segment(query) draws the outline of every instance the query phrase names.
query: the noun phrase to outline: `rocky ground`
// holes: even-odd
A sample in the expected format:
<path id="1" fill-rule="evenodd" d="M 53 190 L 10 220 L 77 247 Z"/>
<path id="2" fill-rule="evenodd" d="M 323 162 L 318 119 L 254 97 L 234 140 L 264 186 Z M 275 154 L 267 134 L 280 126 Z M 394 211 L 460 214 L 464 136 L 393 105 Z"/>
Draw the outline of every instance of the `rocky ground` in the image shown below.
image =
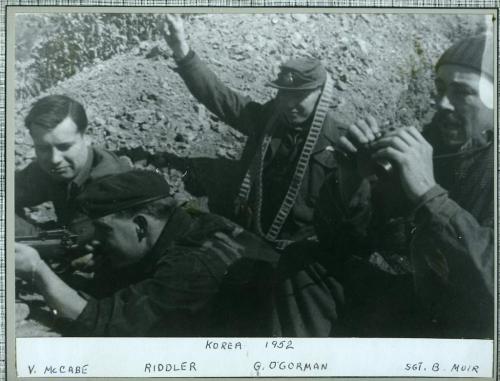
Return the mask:
<path id="1" fill-rule="evenodd" d="M 192 47 L 229 86 L 263 103 L 273 95 L 273 90 L 265 85 L 277 72 L 280 63 L 290 57 L 310 54 L 322 59 L 335 81 L 335 105 L 339 118 L 350 121 L 367 112 L 373 113 L 381 122 L 420 124 L 430 109 L 429 93 L 432 89 L 431 69 L 439 54 L 453 40 L 478 28 L 483 20 L 479 16 L 419 15 L 286 14 L 222 15 L 194 15 L 186 17 L 186 27 Z M 19 97 L 17 104 L 16 137 L 16 165 L 21 168 L 34 157 L 29 138 L 21 123 L 33 101 L 48 94 L 65 93 L 79 99 L 86 107 L 89 119 L 89 134 L 94 143 L 114 151 L 119 150 L 130 155 L 134 160 L 141 156 L 139 150 L 155 156 L 165 152 L 181 156 L 218 156 L 237 158 L 244 138 L 221 123 L 191 96 L 174 70 L 175 65 L 165 44 L 161 39 L 141 41 L 129 50 L 89 64 L 80 71 L 32 97 Z M 26 58 L 27 62 L 41 59 L 35 56 Z M 36 53 L 42 55 L 48 53 L 42 49 Z"/>
<path id="2" fill-rule="evenodd" d="M 184 189 L 180 170 L 171 165 L 170 157 L 219 157 L 238 159 L 245 138 L 218 120 L 192 97 L 174 69 L 175 65 L 168 48 L 159 36 L 157 26 L 162 17 L 147 15 L 65 16 L 51 17 L 43 15 L 18 16 L 16 32 L 17 37 L 16 140 L 15 152 L 16 168 L 21 168 L 34 158 L 32 143 L 22 121 L 34 100 L 49 94 L 67 94 L 81 101 L 89 114 L 89 139 L 95 144 L 128 156 L 137 166 L 153 166 L 161 169 L 179 196 L 190 198 Z M 233 14 L 187 15 L 185 20 L 191 46 L 220 78 L 232 88 L 248 95 L 262 103 L 275 94 L 265 83 L 278 73 L 279 64 L 291 56 L 312 55 L 321 58 L 335 82 L 334 105 L 338 118 L 348 123 L 367 113 L 371 113 L 382 123 L 422 126 L 431 113 L 432 66 L 443 50 L 458 38 L 484 28 L 482 16 L 442 15 L 281 13 L 277 14 Z M 50 206 L 46 204 L 42 209 L 34 210 L 34 217 L 43 220 L 50 216 Z M 23 306 L 19 315 L 28 316 Z"/>

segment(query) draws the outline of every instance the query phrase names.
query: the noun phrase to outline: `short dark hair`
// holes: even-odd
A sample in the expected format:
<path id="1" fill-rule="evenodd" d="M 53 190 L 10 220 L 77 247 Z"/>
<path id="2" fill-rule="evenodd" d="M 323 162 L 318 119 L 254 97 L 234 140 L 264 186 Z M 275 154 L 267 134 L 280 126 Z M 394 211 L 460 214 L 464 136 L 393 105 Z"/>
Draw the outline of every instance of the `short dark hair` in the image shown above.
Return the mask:
<path id="1" fill-rule="evenodd" d="M 83 134 L 87 127 L 88 122 L 84 107 L 80 103 L 65 95 L 50 95 L 38 100 L 33 106 L 25 119 L 25 125 L 30 131 L 34 125 L 50 130 L 54 128 L 69 116 L 77 126 L 77 131 Z"/>
<path id="2" fill-rule="evenodd" d="M 168 220 L 173 210 L 177 205 L 177 201 L 173 197 L 167 196 L 163 198 L 149 203 L 139 205 L 116 212 L 114 215 L 121 218 L 130 218 L 139 213 L 145 214 L 156 218 L 162 220 Z"/>

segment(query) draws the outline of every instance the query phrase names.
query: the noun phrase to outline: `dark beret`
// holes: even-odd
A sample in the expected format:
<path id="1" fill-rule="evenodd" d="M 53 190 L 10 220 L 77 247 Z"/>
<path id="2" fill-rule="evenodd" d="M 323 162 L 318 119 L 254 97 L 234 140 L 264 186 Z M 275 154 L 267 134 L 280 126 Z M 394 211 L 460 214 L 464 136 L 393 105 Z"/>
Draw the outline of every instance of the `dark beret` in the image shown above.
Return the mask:
<path id="1" fill-rule="evenodd" d="M 170 192 L 169 185 L 161 174 L 152 171 L 142 170 L 132 170 L 127 172 L 101 178 L 94 181 L 87 186 L 82 193 L 78 195 L 76 199 L 77 205 L 82 212 L 93 218 L 97 218 L 143 204 L 145 204 L 169 196 Z"/>
<path id="2" fill-rule="evenodd" d="M 445 51 L 436 64 L 436 70 L 443 65 L 450 64 L 468 67 L 477 71 L 488 75 L 493 78 L 494 63 L 493 48 L 493 41 L 491 35 L 487 34 L 480 34 L 474 36 L 468 37 L 457 42 Z"/>
<path id="3" fill-rule="evenodd" d="M 269 86 L 282 90 L 312 90 L 324 85 L 327 75 L 326 70 L 320 60 L 312 58 L 299 58 L 290 60 L 282 65 L 277 79 L 268 83 Z"/>

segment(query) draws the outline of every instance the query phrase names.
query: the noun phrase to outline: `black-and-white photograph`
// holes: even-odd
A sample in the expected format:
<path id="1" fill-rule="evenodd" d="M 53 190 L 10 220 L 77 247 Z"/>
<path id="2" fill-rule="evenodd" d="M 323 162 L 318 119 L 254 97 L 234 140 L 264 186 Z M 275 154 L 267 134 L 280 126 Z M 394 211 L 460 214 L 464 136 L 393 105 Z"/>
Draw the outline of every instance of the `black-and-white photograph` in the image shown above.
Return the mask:
<path id="1" fill-rule="evenodd" d="M 217 337 L 494 339 L 495 312 L 494 106 L 497 93 L 494 84 L 496 31 L 492 15 L 440 13 L 333 13 L 306 11 L 238 13 L 111 13 L 101 12 L 23 12 L 15 15 L 15 337 Z"/>

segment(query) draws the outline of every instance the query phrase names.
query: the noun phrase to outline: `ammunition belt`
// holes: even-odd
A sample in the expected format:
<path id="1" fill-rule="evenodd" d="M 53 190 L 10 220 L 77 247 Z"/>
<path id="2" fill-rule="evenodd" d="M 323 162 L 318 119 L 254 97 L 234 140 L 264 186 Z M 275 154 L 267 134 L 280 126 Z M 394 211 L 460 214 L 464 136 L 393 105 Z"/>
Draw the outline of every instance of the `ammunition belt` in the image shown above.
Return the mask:
<path id="1" fill-rule="evenodd" d="M 261 213 L 263 196 L 262 193 L 262 179 L 264 158 L 267 150 L 272 139 L 273 128 L 276 117 L 271 118 L 266 127 L 266 134 L 260 146 L 260 151 L 246 174 L 239 191 L 238 198 L 240 201 L 248 201 L 252 185 L 252 172 L 255 172 L 255 209 L 254 228 L 256 232 L 267 240 L 274 243 L 277 247 L 282 249 L 292 242 L 288 240 L 277 240 L 278 236 L 292 208 L 299 193 L 308 165 L 310 158 L 319 136 L 331 102 L 333 93 L 332 79 L 327 76 L 315 113 L 310 129 L 291 180 L 290 185 L 279 209 L 267 233 L 263 232 L 261 224 Z"/>

